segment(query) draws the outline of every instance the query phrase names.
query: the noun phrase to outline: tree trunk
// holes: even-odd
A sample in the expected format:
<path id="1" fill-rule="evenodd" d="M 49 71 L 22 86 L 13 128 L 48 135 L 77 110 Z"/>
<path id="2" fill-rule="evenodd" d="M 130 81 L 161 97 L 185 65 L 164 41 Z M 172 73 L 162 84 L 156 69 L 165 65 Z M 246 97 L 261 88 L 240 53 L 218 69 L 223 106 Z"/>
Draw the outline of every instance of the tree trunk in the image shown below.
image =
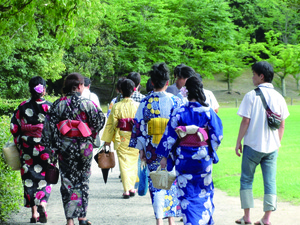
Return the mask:
<path id="1" fill-rule="evenodd" d="M 286 90 L 285 77 L 283 76 L 279 77 L 281 78 L 281 85 L 282 93 L 283 97 L 286 97 Z"/>
<path id="2" fill-rule="evenodd" d="M 299 92 L 299 80 L 297 80 L 296 84 L 297 82 L 297 89 Z"/>
<path id="3" fill-rule="evenodd" d="M 228 89 L 228 93 L 231 93 L 232 91 L 232 86 L 230 78 L 228 76 L 227 81 Z"/>

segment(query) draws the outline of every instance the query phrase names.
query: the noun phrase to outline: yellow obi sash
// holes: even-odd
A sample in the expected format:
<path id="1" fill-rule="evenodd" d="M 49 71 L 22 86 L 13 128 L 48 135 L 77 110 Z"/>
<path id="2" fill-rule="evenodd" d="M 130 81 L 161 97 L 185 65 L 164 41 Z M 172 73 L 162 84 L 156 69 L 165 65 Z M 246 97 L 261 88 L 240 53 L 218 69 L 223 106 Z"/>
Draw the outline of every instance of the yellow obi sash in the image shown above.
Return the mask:
<path id="1" fill-rule="evenodd" d="M 159 144 L 159 143 L 166 128 L 167 124 L 169 120 L 170 119 L 162 118 L 152 118 L 147 124 L 148 131 L 148 135 L 152 135 L 153 137 L 152 142 L 155 144 Z"/>

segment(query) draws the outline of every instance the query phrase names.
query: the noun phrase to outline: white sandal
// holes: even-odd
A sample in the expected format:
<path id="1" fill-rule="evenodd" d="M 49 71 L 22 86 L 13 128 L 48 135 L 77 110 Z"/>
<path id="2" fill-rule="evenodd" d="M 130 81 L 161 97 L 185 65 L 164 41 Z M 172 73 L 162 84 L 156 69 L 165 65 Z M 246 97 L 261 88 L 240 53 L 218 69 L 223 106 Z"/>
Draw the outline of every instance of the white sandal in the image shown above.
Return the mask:
<path id="1" fill-rule="evenodd" d="M 253 224 L 250 222 L 245 222 L 244 217 L 243 217 L 240 219 L 235 221 L 236 224 L 246 225 L 247 224 Z"/>

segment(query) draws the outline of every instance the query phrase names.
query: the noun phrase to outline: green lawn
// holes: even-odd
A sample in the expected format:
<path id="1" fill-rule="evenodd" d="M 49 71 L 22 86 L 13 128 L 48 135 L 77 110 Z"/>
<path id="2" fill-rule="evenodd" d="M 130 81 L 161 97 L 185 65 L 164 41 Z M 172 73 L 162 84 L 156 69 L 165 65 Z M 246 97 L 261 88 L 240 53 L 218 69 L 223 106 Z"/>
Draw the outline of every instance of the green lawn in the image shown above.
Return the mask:
<path id="1" fill-rule="evenodd" d="M 282 142 L 282 145 L 279 150 L 279 153 L 277 169 L 277 189 L 278 199 L 281 201 L 288 201 L 298 205 L 300 204 L 300 139 L 298 133 L 300 126 L 300 105 L 289 106 L 290 115 L 285 122 L 285 130 Z M 237 108 L 221 108 L 219 114 L 218 114 L 222 120 L 224 129 L 224 138 L 221 145 L 218 150 L 218 154 L 220 159 L 219 163 L 214 165 L 214 170 L 213 175 L 215 187 L 227 192 L 230 195 L 235 196 L 239 196 L 239 182 L 240 176 L 241 158 L 235 155 L 235 146 L 241 119 L 237 114 Z M 260 167 L 257 167 L 253 188 L 254 196 L 258 198 L 263 198 L 263 186 L 262 175 Z"/>

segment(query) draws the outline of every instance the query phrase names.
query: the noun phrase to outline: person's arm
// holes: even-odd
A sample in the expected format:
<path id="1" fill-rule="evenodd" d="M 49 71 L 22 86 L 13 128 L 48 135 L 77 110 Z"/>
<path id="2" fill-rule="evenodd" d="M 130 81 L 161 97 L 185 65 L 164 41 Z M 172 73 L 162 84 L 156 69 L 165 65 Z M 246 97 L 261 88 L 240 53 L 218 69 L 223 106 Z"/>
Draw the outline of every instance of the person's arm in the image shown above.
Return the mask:
<path id="1" fill-rule="evenodd" d="M 240 157 L 242 152 L 242 146 L 241 142 L 246 133 L 247 130 L 249 126 L 250 120 L 250 118 L 243 117 L 242 121 L 241 122 L 238 136 L 235 149 L 236 153 L 236 155 Z"/>
<path id="2" fill-rule="evenodd" d="M 281 142 L 284 132 L 285 124 L 285 120 L 282 120 L 282 121 L 278 130 L 279 138 Z"/>
<path id="3" fill-rule="evenodd" d="M 218 113 L 219 112 L 219 108 L 214 109 L 215 112 Z"/>

